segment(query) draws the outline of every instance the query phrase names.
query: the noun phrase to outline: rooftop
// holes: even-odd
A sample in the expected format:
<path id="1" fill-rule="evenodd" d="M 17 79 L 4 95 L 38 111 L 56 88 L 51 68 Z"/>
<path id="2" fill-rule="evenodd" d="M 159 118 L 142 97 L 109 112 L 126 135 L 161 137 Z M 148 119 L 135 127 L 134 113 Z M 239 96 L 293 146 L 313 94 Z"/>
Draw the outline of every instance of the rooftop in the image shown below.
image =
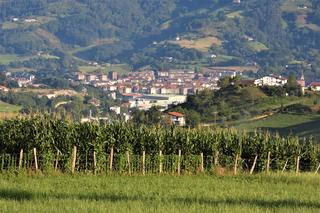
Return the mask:
<path id="1" fill-rule="evenodd" d="M 184 117 L 186 115 L 176 112 L 169 112 L 168 114 L 172 116 L 180 117 Z"/>
<path id="2" fill-rule="evenodd" d="M 315 87 L 316 87 L 320 86 L 320 82 L 312 82 L 311 84 L 310 82 L 310 86 Z"/>

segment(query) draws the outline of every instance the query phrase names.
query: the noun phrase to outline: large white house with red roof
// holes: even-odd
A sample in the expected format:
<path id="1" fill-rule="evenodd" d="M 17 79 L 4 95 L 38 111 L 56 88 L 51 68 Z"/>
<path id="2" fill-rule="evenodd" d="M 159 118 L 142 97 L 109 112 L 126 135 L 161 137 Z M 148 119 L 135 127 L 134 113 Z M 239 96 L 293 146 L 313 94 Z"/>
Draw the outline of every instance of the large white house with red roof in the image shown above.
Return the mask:
<path id="1" fill-rule="evenodd" d="M 313 91 L 320 91 L 320 82 L 314 82 L 310 83 L 310 89 Z"/>

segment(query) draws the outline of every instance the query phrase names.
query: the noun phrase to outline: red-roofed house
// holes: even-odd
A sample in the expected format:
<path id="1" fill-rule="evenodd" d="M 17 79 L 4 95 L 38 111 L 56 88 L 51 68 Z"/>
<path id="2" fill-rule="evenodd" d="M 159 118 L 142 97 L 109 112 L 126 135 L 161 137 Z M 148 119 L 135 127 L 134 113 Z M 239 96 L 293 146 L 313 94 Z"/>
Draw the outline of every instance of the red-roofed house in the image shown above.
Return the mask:
<path id="1" fill-rule="evenodd" d="M 185 119 L 185 115 L 177 112 L 169 112 L 168 114 L 170 117 L 170 121 L 174 124 L 180 126 L 185 126 L 186 124 Z"/>
<path id="2" fill-rule="evenodd" d="M 313 91 L 320 91 L 320 82 L 312 82 L 310 85 L 310 89 Z"/>
<path id="3" fill-rule="evenodd" d="M 99 107 L 100 105 L 100 100 L 95 98 L 93 98 L 89 100 L 88 103 L 94 106 Z"/>
<path id="4" fill-rule="evenodd" d="M 8 92 L 9 90 L 10 89 L 4 86 L 0 86 L 0 91 L 4 92 Z"/>

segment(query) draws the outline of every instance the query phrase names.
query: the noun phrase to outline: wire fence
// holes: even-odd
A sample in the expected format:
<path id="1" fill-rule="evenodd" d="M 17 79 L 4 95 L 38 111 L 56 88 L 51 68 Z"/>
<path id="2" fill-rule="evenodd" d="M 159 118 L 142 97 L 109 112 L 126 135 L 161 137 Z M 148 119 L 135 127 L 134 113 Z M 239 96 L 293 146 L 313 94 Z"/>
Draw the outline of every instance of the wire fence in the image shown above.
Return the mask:
<path id="1" fill-rule="evenodd" d="M 209 156 L 205 156 L 201 153 L 200 155 L 183 155 L 180 150 L 177 154 L 166 155 L 158 154 L 149 155 L 144 152 L 140 155 L 132 154 L 128 152 L 124 153 L 112 153 L 108 154 L 102 153 L 95 153 L 77 154 L 76 149 L 72 153 L 64 154 L 58 152 L 56 155 L 37 155 L 35 148 L 33 152 L 16 154 L 0 154 L 0 173 L 19 172 L 36 172 L 45 173 L 54 171 L 64 173 L 76 173 L 109 174 L 113 173 L 118 174 L 175 174 L 179 175 L 188 174 L 213 173 L 234 173 L 232 174 L 246 173 L 255 174 L 253 173 L 284 172 L 312 172 L 318 175 L 320 167 L 320 162 L 312 162 L 299 156 L 284 159 L 272 158 L 272 155 L 267 155 L 267 158 L 256 156 L 249 159 L 245 158 L 241 158 L 241 155 L 231 156 L 219 155 Z"/>

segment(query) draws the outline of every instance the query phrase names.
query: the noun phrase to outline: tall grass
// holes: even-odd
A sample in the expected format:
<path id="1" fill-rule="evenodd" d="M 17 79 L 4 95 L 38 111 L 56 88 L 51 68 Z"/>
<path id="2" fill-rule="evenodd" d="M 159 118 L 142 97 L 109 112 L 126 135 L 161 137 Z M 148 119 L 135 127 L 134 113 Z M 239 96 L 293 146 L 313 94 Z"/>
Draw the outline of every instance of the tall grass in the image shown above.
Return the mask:
<path id="1" fill-rule="evenodd" d="M 107 177 L 99 176 L 48 176 L 44 177 L 38 176 L 33 178 L 0 176 L 0 201 L 1 211 L 6 212 L 100 212 L 215 212 L 320 212 L 320 191 L 316 190 L 320 183 L 319 176 L 302 175 L 298 177 L 294 175 L 277 175 L 237 176 L 184 176 L 180 177 L 168 176 L 111 176 Z"/>

